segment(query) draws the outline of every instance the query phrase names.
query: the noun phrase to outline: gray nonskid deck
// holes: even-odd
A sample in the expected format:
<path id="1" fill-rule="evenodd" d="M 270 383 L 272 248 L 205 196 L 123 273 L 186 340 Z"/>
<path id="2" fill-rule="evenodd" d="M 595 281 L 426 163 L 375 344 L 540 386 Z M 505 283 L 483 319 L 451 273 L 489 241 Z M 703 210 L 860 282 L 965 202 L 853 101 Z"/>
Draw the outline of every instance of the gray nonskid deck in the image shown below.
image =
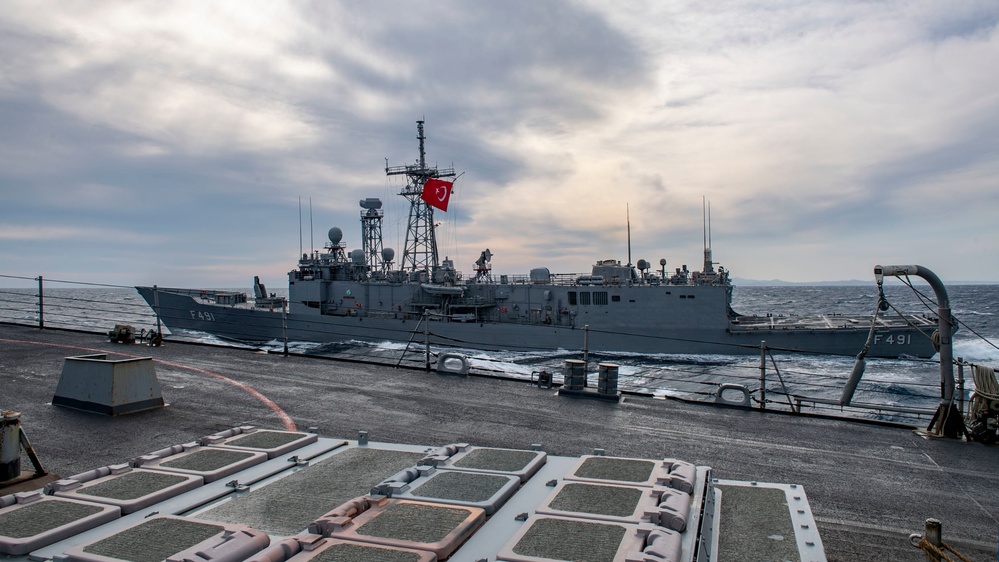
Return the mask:
<path id="1" fill-rule="evenodd" d="M 406 370 L 253 353 L 249 351 L 176 344 L 141 350 L 159 360 L 157 371 L 168 408 L 113 419 L 54 407 L 49 404 L 65 357 L 90 351 L 133 352 L 97 336 L 1 325 L 3 408 L 21 411 L 23 425 L 47 469 L 65 476 L 117 462 L 242 423 L 280 429 L 280 421 L 271 409 L 242 390 L 204 372 L 217 373 L 253 387 L 284 409 L 301 429 L 318 425 L 321 435 L 351 438 L 362 428 L 381 442 L 438 444 L 463 441 L 482 446 L 524 448 L 538 442 L 553 456 L 579 456 L 602 446 L 609 455 L 642 458 L 674 457 L 713 467 L 715 478 L 745 481 L 764 480 L 804 484 L 829 560 L 914 559 L 922 555 L 908 544 L 908 534 L 921 531 L 925 519 L 932 516 L 944 522 L 944 540 L 974 560 L 995 559 L 999 498 L 994 493 L 999 477 L 994 469 L 999 449 L 954 441 L 928 440 L 902 429 L 694 405 L 681 402 L 628 397 L 618 404 L 566 399 L 524 384 L 485 378 L 456 379 Z"/>

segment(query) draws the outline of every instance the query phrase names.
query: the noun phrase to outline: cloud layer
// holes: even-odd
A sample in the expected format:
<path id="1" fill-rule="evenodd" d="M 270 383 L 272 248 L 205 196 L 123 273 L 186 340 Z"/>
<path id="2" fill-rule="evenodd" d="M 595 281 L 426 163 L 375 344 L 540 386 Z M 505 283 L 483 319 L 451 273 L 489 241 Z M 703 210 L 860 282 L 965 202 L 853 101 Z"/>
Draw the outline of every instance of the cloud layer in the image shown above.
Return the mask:
<path id="1" fill-rule="evenodd" d="M 869 278 L 875 263 L 921 263 L 947 279 L 999 281 L 999 230 L 992 226 L 999 211 L 999 72 L 999 6 L 992 2 L 732 2 L 722 7 L 696 2 L 432 2 L 374 1 L 362 3 L 296 2 L 11 2 L 0 18 L 0 273 L 128 284 L 245 286 L 255 274 L 278 286 L 299 252 L 299 199 L 304 200 L 304 244 L 321 244 L 330 225 L 344 228 L 346 244 L 360 246 L 357 200 L 374 195 L 386 201 L 386 245 L 401 248 L 406 212 L 399 178 L 385 178 L 383 166 L 412 163 L 417 156 L 415 120 L 427 119 L 428 159 L 462 171 L 450 212 L 439 215 L 441 250 L 467 272 L 481 249 L 491 248 L 496 272 L 519 273 L 541 265 L 560 272 L 585 272 L 595 259 L 627 259 L 626 205 L 632 221 L 633 260 L 667 258 L 671 266 L 700 264 L 702 196 L 711 201 L 713 256 L 740 277 L 805 281 Z"/>

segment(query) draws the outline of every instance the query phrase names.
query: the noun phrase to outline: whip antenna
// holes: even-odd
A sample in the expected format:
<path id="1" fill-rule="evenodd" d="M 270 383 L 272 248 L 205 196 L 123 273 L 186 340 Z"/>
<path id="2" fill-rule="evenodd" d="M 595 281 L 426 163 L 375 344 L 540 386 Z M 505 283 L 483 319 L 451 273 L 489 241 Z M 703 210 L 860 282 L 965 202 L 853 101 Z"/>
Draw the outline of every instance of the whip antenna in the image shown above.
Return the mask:
<path id="1" fill-rule="evenodd" d="M 632 264 L 631 245 L 630 217 L 630 206 L 626 202 L 627 226 L 627 234 L 628 256 L 628 265 L 630 268 Z"/>

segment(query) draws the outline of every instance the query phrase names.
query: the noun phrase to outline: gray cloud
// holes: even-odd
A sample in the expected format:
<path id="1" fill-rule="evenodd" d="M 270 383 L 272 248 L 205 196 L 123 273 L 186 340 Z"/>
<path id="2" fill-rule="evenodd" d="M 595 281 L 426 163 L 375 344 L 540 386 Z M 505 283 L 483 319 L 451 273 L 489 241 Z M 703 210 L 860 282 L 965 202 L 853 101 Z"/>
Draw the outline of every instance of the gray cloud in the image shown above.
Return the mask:
<path id="1" fill-rule="evenodd" d="M 88 280 L 222 286 L 243 285 L 254 272 L 277 284 L 298 253 L 298 200 L 312 201 L 318 245 L 331 224 L 345 228 L 347 242 L 358 239 L 357 199 L 375 195 L 387 201 L 386 237 L 398 239 L 405 212 L 397 180 L 384 178 L 382 167 L 416 160 L 415 120 L 426 118 L 430 162 L 463 170 L 455 210 L 440 216 L 450 253 L 469 257 L 488 246 L 511 274 L 541 264 L 563 271 L 582 271 L 596 258 L 624 257 L 624 206 L 630 202 L 635 244 L 650 259 L 693 264 L 700 260 L 702 194 L 713 200 L 715 256 L 743 277 L 813 280 L 859 277 L 889 248 L 959 277 L 972 249 L 955 251 L 940 241 L 962 220 L 978 254 L 999 249 L 987 219 L 997 213 L 999 81 L 988 65 L 999 56 L 999 7 L 989 1 L 944 6 L 935 2 L 752 2 L 731 6 L 645 2 L 436 2 L 425 5 L 377 0 L 363 3 L 270 3 L 249 7 L 240 2 L 11 3 L 0 16 L 0 252 L 7 274 L 37 275 L 55 267 Z M 100 242 L 110 236 L 130 241 L 112 249 Z M 982 269 L 981 279 L 999 279 L 999 269 Z"/>

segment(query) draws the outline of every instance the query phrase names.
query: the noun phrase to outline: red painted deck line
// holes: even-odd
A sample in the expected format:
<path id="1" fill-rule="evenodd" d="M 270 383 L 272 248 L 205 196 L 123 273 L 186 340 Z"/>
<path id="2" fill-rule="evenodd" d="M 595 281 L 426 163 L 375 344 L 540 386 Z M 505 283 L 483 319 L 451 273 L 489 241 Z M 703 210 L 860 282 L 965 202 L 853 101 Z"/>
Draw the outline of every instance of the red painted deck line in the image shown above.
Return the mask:
<path id="1" fill-rule="evenodd" d="M 153 360 L 176 368 L 188 370 L 222 380 L 247 392 L 271 409 L 279 418 L 287 431 L 297 431 L 297 426 L 291 418 L 281 407 L 251 386 L 223 375 L 202 369 L 160 359 Z M 103 353 L 123 356 L 130 358 L 141 358 L 146 356 L 141 356 L 100 349 L 37 341 L 6 339 L 0 338 L 0 342 L 5 342 L 48 346 L 61 348 L 72 349 L 94 353 Z"/>

